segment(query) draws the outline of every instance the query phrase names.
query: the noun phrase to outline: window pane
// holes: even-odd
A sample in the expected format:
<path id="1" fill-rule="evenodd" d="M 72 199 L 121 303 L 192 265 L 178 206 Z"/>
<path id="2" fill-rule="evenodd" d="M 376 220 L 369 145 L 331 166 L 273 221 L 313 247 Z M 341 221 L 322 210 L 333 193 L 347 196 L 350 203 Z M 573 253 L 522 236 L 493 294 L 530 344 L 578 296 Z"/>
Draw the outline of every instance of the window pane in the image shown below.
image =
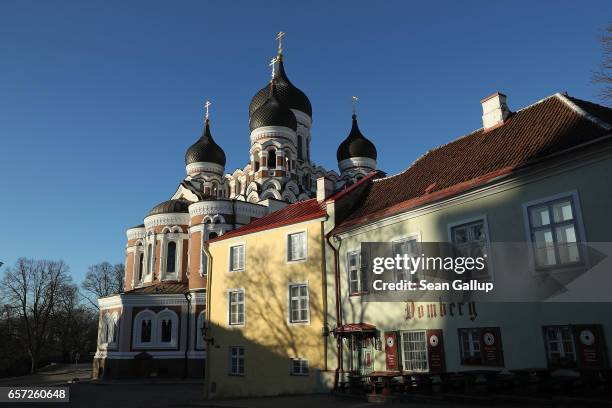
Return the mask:
<path id="1" fill-rule="evenodd" d="M 562 263 L 579 262 L 580 260 L 579 248 L 578 247 L 574 225 L 570 224 L 556 228 L 556 235 L 558 243 L 558 249 L 560 261 Z"/>
<path id="2" fill-rule="evenodd" d="M 551 230 L 546 229 L 546 230 L 534 231 L 535 248 L 536 264 L 542 266 L 548 266 L 556 264 L 556 256 L 554 246 L 553 235 Z"/>
<path id="3" fill-rule="evenodd" d="M 553 217 L 555 223 L 571 220 L 574 218 L 573 213 L 571 202 L 570 199 L 566 201 L 560 202 L 553 205 Z"/>
<path id="4" fill-rule="evenodd" d="M 549 212 L 547 206 L 542 206 L 538 207 L 530 208 L 530 213 L 531 217 L 532 227 L 538 227 L 545 226 L 550 224 L 550 217 Z"/>

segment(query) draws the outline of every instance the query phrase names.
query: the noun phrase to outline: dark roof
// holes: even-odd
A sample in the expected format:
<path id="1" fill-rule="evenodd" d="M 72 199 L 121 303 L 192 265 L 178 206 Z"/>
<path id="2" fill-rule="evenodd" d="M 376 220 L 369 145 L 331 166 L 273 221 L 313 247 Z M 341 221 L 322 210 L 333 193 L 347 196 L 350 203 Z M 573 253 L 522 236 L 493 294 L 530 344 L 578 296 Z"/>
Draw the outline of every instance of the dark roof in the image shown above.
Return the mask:
<path id="1" fill-rule="evenodd" d="M 293 130 L 297 130 L 297 121 L 293 113 L 286 104 L 280 101 L 277 94 L 276 79 L 274 79 L 268 88 L 269 96 L 265 102 L 251 115 L 249 123 L 251 131 L 258 128 L 266 126 L 281 126 L 289 128 Z"/>
<path id="2" fill-rule="evenodd" d="M 155 284 L 141 287 L 133 289 L 129 291 L 124 292 L 125 295 L 138 294 L 177 294 L 181 294 L 186 293 L 189 289 L 187 283 L 175 282 L 162 282 Z"/>
<path id="3" fill-rule="evenodd" d="M 279 64 L 279 71 L 276 77 L 276 82 L 278 90 L 278 95 L 279 101 L 287 106 L 291 109 L 297 110 L 307 114 L 308 116 L 312 117 L 312 106 L 307 96 L 299 89 L 291 83 L 286 74 L 283 61 L 281 56 Z M 249 108 L 249 117 L 251 117 L 256 110 L 265 103 L 268 98 L 269 92 L 269 87 L 265 86 L 256 93 L 251 102 Z"/>
<path id="4" fill-rule="evenodd" d="M 127 229 L 145 228 L 144 227 L 146 226 L 143 224 L 138 224 L 140 225 L 133 226 Z"/>
<path id="5" fill-rule="evenodd" d="M 159 204 L 152 209 L 150 211 L 147 216 L 166 213 L 188 213 L 188 206 L 193 203 L 187 200 L 181 199 L 173 199 L 166 201 Z"/>
<path id="6" fill-rule="evenodd" d="M 612 109 L 577 99 L 556 94 L 509 116 L 502 126 L 486 130 L 480 129 L 426 153 L 402 173 L 374 181 L 353 211 L 335 230 L 339 232 L 462 192 L 523 168 L 566 150 L 595 140 L 610 134 L 610 127 L 601 122 L 612 122 Z"/>
<path id="7" fill-rule="evenodd" d="M 185 161 L 186 165 L 198 162 L 210 162 L 225 166 L 226 162 L 226 157 L 223 150 L 214 140 L 211 134 L 210 129 L 209 120 L 206 118 L 204 130 L 201 137 L 192 145 L 187 150 L 185 156 Z"/>
<path id="8" fill-rule="evenodd" d="M 234 237 L 302 222 L 322 217 L 327 215 L 326 208 L 326 202 L 332 200 L 337 201 L 347 196 L 361 186 L 367 183 L 373 178 L 380 174 L 380 172 L 373 172 L 350 186 L 336 192 L 322 202 L 318 202 L 316 198 L 309 199 L 304 201 L 299 201 L 269 214 L 235 230 L 226 233 L 208 242 L 215 242 Z"/>
<path id="9" fill-rule="evenodd" d="M 350 132 L 346 139 L 340 144 L 337 150 L 337 159 L 339 162 L 346 159 L 358 157 L 367 157 L 376 160 L 377 156 L 377 151 L 375 145 L 362 134 L 358 126 L 357 117 L 354 113 L 352 119 L 352 127 Z"/>

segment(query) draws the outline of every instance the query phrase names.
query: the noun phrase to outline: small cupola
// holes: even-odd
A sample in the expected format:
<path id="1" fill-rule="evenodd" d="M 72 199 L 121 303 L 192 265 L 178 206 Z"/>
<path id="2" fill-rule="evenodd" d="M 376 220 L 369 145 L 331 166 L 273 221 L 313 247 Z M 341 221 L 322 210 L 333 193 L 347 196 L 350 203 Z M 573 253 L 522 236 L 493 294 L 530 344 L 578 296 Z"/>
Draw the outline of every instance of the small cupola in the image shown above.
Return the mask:
<path id="1" fill-rule="evenodd" d="M 509 117 L 511 113 L 506 102 L 506 95 L 496 91 L 495 93 L 481 100 L 481 102 L 483 113 L 482 120 L 483 124 L 483 128 L 485 131 L 499 126 L 503 124 L 505 120 Z"/>
<path id="2" fill-rule="evenodd" d="M 208 116 L 208 108 L 211 102 L 207 102 L 206 107 L 206 111 L 205 126 L 201 137 L 192 145 L 187 150 L 185 156 L 185 163 L 187 167 L 187 174 L 192 175 L 205 171 L 222 174 L 226 163 L 226 157 L 223 150 L 213 139 L 210 129 L 210 122 Z"/>
<path id="3" fill-rule="evenodd" d="M 377 150 L 374 144 L 362 134 L 359 128 L 357 119 L 356 108 L 357 97 L 352 97 L 353 104 L 352 125 L 350 133 L 346 138 L 339 146 L 337 150 L 337 156 L 338 164 L 342 177 L 347 176 L 354 177 L 357 173 L 366 174 L 376 169 Z"/>

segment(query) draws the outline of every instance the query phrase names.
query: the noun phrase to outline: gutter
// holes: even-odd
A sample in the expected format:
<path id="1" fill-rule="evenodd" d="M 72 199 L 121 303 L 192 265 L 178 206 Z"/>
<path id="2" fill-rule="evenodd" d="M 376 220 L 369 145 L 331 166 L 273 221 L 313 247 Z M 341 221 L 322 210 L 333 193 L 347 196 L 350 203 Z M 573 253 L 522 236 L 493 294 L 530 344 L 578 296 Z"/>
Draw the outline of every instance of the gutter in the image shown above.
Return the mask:
<path id="1" fill-rule="evenodd" d="M 191 334 L 190 333 L 191 308 L 191 294 L 189 291 L 184 293 L 185 298 L 187 302 L 186 327 L 186 334 L 187 332 L 186 340 L 186 344 L 184 356 L 184 372 L 183 374 L 184 378 L 188 378 L 188 360 L 189 342 Z"/>
<path id="2" fill-rule="evenodd" d="M 208 243 L 204 242 L 202 246 L 202 253 L 206 254 L 207 258 L 207 267 L 206 271 L 207 281 L 206 289 L 205 320 L 203 325 L 204 329 L 204 333 L 201 334 L 206 345 L 204 381 L 205 386 L 204 389 L 204 399 L 210 399 L 210 389 L 211 383 L 210 379 L 211 355 L 212 346 L 214 343 L 214 338 L 210 336 L 211 332 L 211 301 L 212 275 L 212 257 L 208 247 Z"/>
<path id="3" fill-rule="evenodd" d="M 337 237 L 339 244 L 337 249 L 330 241 L 330 237 L 332 236 L 333 230 L 325 235 L 325 239 L 327 243 L 332 249 L 334 257 L 334 274 L 335 286 L 336 328 L 341 327 L 342 317 L 342 311 L 340 305 L 341 290 L 340 289 L 339 260 L 339 248 L 341 244 L 341 240 Z M 339 374 L 343 367 L 343 352 L 342 341 L 337 339 L 337 368 L 335 369 L 333 390 L 337 390 L 339 379 Z"/>

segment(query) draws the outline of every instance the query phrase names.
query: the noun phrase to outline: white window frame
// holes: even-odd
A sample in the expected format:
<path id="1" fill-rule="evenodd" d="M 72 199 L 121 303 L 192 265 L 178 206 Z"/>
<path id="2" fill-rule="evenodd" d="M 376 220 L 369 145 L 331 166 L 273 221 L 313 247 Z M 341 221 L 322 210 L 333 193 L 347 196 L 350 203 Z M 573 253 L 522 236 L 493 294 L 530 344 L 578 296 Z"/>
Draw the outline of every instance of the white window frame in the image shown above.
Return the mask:
<path id="1" fill-rule="evenodd" d="M 110 313 L 103 313 L 100 319 L 99 336 L 99 344 L 101 348 L 111 349 L 117 347 L 119 338 L 119 316 L 117 311 Z"/>
<path id="2" fill-rule="evenodd" d="M 245 270 L 246 268 L 246 244 L 244 243 L 236 243 L 238 244 L 231 245 L 229 246 L 228 253 L 228 270 L 230 273 L 241 272 Z M 240 268 L 234 268 L 233 261 L 233 248 L 239 248 L 237 247 L 242 247 L 243 258 L 242 267 Z"/>
<path id="3" fill-rule="evenodd" d="M 537 275 L 560 271 L 587 270 L 590 264 L 587 251 L 582 251 L 579 245 L 587 242 L 578 190 L 572 190 L 560 193 L 530 201 L 522 204 L 524 226 L 526 241 L 529 245 L 528 251 L 529 264 L 529 268 L 532 273 Z M 581 260 L 580 264 L 561 265 L 557 264 L 549 267 L 537 267 L 533 245 L 536 243 L 532 240 L 532 234 L 529 210 L 532 207 L 555 201 L 561 200 L 568 197 L 572 200 L 574 215 L 577 238 L 577 243 L 579 246 Z"/>
<path id="4" fill-rule="evenodd" d="M 244 327 L 246 324 L 246 292 L 244 288 L 233 288 L 227 290 L 227 327 Z M 242 302 L 243 306 L 243 317 L 242 322 L 236 323 L 232 323 L 232 319 L 231 317 L 232 313 L 231 306 L 232 306 L 231 295 L 234 293 L 241 293 L 243 294 L 243 298 Z"/>
<path id="5" fill-rule="evenodd" d="M 308 234 L 307 230 L 300 230 L 298 231 L 293 231 L 286 234 L 286 262 L 289 263 L 305 262 L 308 258 Z M 304 245 L 303 247 L 304 257 L 292 259 L 291 241 L 291 237 L 295 235 L 300 235 L 303 234 L 304 238 Z"/>
<path id="6" fill-rule="evenodd" d="M 202 310 L 198 315 L 196 319 L 196 349 L 202 350 L 206 349 L 206 343 L 204 339 L 202 334 L 202 330 L 205 326 L 206 322 L 205 310 Z"/>
<path id="7" fill-rule="evenodd" d="M 229 366 L 228 375 L 242 377 L 246 375 L 246 351 L 245 347 L 241 346 L 229 346 Z M 242 359 L 242 372 L 233 372 L 233 361 L 235 357 L 237 362 L 236 366 L 239 366 L 238 362 Z M 242 351 L 242 355 L 238 354 L 241 349 Z M 236 355 L 234 355 L 234 351 L 236 351 Z"/>
<path id="8" fill-rule="evenodd" d="M 138 312 L 134 318 L 132 326 L 132 348 L 137 349 L 147 349 L 156 348 L 157 319 L 156 313 L 149 309 L 145 309 Z M 142 321 L 150 317 L 151 323 L 151 338 L 150 342 L 142 342 L 140 337 L 141 331 Z"/>
<path id="9" fill-rule="evenodd" d="M 417 245 L 421 245 L 421 236 L 420 232 L 415 232 L 402 236 L 398 236 L 394 237 L 390 240 L 393 250 L 393 245 L 403 242 L 408 241 L 412 241 L 412 240 L 416 241 Z M 419 270 L 414 274 L 409 274 L 407 281 L 418 281 L 419 277 Z M 398 272 L 395 268 L 393 271 L 393 277 L 397 282 L 398 278 Z"/>
<path id="10" fill-rule="evenodd" d="M 155 338 L 156 348 L 176 348 L 178 343 L 179 327 L 179 319 L 177 313 L 167 308 L 165 308 L 156 315 L 157 324 L 156 325 L 157 329 L 155 334 Z M 171 342 L 162 342 L 162 321 L 168 319 L 172 322 L 171 329 Z"/>
<path id="11" fill-rule="evenodd" d="M 346 267 L 347 275 L 348 293 L 349 297 L 352 296 L 360 296 L 367 292 L 363 286 L 362 272 L 361 267 L 361 250 L 352 250 L 347 252 L 346 257 Z M 357 272 L 357 283 L 358 291 L 352 291 L 351 282 L 354 282 L 355 280 L 351 278 L 351 268 L 350 259 L 353 255 L 357 257 L 357 262 L 356 266 Z"/>
<path id="12" fill-rule="evenodd" d="M 551 343 L 558 343 L 559 357 L 563 359 L 567 358 L 569 354 L 573 355 L 571 362 L 577 363 L 578 359 L 575 341 L 572 329 L 572 327 L 568 325 L 549 325 L 543 327 L 544 331 L 544 335 L 546 343 L 547 359 L 549 362 L 553 360 L 551 350 Z M 562 332 L 565 329 L 569 331 L 569 339 L 573 350 L 565 350 Z M 550 330 L 554 330 L 556 339 L 554 340 L 549 339 L 548 332 Z"/>
<path id="13" fill-rule="evenodd" d="M 470 358 L 476 358 L 475 352 L 479 352 L 478 358 L 482 360 L 482 351 L 480 337 L 480 328 L 461 328 L 459 337 L 460 343 L 460 361 L 464 364 L 463 362 Z M 464 347 L 465 340 L 463 336 L 465 334 L 467 334 L 468 349 L 466 350 L 465 345 Z M 478 349 L 473 345 L 478 344 Z"/>
<path id="14" fill-rule="evenodd" d="M 287 285 L 288 307 L 288 312 L 287 319 L 289 325 L 310 325 L 310 290 L 308 282 L 292 282 Z M 302 287 L 305 286 L 307 291 L 306 298 L 307 307 L 306 310 L 306 319 L 294 321 L 292 318 L 292 302 L 293 298 L 291 294 L 291 287 Z M 299 301 L 304 298 L 300 295 L 298 295 L 297 300 Z"/>
<path id="15" fill-rule="evenodd" d="M 487 275 L 483 275 L 475 276 L 474 279 L 493 281 L 493 263 L 491 260 L 491 239 L 487 215 L 485 214 L 480 214 L 473 217 L 463 219 L 447 224 L 448 242 L 454 245 L 453 229 L 464 225 L 471 224 L 481 221 L 483 222 L 483 226 L 485 233 L 485 240 L 484 244 L 487 257 L 485 258 Z"/>
<path id="16" fill-rule="evenodd" d="M 401 345 L 400 349 L 402 354 L 401 356 L 403 369 L 406 371 L 417 372 L 429 372 L 430 368 L 429 367 L 428 342 L 426 330 L 405 330 L 400 332 L 400 337 Z M 406 350 L 404 338 L 405 334 L 406 335 L 410 333 L 419 333 L 423 335 L 423 341 L 422 343 L 424 348 L 425 358 L 424 362 L 426 369 L 408 369 L 408 364 L 406 363 L 410 360 L 406 360 Z M 416 361 L 423 361 L 421 360 L 413 360 Z M 418 352 L 422 352 L 419 349 Z"/>
<path id="17" fill-rule="evenodd" d="M 309 361 L 310 360 L 298 357 L 296 358 L 290 358 L 290 375 L 295 376 L 310 376 L 310 370 Z M 299 368 L 296 372 L 295 367 L 296 369 L 295 363 L 299 364 Z"/>

